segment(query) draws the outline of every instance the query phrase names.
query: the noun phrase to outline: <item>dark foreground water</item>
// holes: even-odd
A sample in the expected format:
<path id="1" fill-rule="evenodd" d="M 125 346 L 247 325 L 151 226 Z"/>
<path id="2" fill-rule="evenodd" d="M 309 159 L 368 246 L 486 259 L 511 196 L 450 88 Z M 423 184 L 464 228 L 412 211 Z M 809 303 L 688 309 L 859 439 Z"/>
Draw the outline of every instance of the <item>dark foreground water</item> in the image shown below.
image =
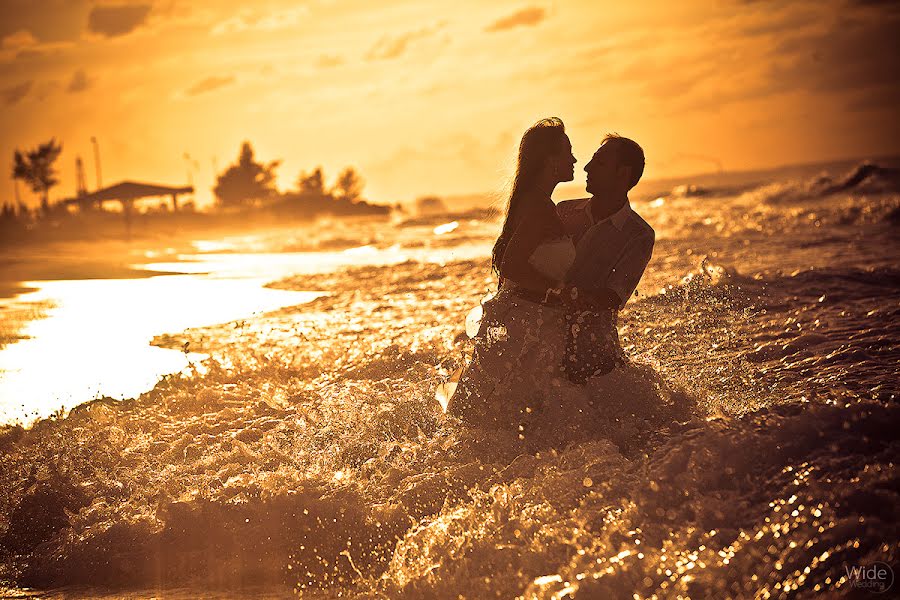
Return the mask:
<path id="1" fill-rule="evenodd" d="M 464 428 L 438 411 L 433 388 L 461 361 L 469 345 L 461 334 L 466 313 L 491 285 L 486 259 L 374 265 L 287 278 L 276 287 L 328 292 L 311 303 L 248 320 L 159 337 L 155 343 L 211 354 L 203 373 L 168 378 L 137 400 L 95 402 L 25 431 L 13 428 L 0 435 L 0 554 L 10 593 L 24 595 L 25 586 L 77 596 L 270 596 L 430 598 L 864 597 L 889 585 L 886 573 L 898 570 L 900 490 L 898 483 L 900 271 L 897 267 L 900 197 L 896 171 L 848 168 L 827 178 L 806 176 L 675 192 L 634 202 L 658 233 L 657 249 L 639 295 L 622 315 L 621 333 L 634 367 L 580 389 L 561 385 L 551 392 L 565 410 L 546 414 L 523 434 Z M 371 251 L 488 244 L 496 222 L 472 215 L 380 226 Z M 358 238 L 374 239 L 365 225 Z"/>

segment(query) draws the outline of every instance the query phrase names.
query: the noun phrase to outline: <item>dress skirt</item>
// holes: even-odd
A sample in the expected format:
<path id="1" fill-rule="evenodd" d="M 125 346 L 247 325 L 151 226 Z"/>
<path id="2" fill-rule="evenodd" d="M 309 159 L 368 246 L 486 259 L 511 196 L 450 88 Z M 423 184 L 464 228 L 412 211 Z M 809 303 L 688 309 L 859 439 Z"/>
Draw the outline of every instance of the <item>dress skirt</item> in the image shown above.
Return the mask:
<path id="1" fill-rule="evenodd" d="M 447 411 L 473 425 L 484 425 L 498 427 L 514 427 L 540 408 L 546 398 L 561 377 L 566 341 L 565 308 L 560 305 L 549 305 L 524 299 L 502 288 L 497 296 L 483 304 L 483 315 L 476 335 L 474 352 L 448 402 Z"/>

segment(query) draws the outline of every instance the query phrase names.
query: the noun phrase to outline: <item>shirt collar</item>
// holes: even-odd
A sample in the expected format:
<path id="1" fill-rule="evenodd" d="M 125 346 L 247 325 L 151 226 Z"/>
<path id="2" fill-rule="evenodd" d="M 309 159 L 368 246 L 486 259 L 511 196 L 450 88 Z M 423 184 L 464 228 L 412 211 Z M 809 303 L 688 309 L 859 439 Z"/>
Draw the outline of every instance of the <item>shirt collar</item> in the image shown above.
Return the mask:
<path id="1" fill-rule="evenodd" d="M 621 231 L 630 217 L 631 210 L 630 203 L 627 201 L 619 210 L 600 222 L 608 220 L 619 230 Z M 585 205 L 585 210 L 590 222 L 592 226 L 599 223 L 595 220 L 591 211 L 591 202 L 589 198 Z"/>

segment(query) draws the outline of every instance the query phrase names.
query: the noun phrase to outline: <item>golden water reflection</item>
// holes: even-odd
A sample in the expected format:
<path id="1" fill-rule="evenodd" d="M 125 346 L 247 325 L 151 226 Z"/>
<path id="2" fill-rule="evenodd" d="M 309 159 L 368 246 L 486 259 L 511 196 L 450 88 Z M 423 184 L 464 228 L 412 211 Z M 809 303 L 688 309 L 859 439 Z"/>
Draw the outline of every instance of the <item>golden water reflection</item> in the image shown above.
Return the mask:
<path id="1" fill-rule="evenodd" d="M 181 371 L 204 356 L 151 346 L 150 341 L 155 335 L 247 317 L 257 313 L 306 302 L 316 297 L 317 293 L 276 290 L 262 287 L 269 280 L 261 278 L 232 279 L 195 275 L 175 275 L 140 279 L 106 279 L 28 282 L 36 291 L 17 297 L 16 302 L 48 303 L 47 317 L 26 323 L 22 332 L 26 338 L 0 351 L 0 422 L 28 421 L 49 415 L 63 406 L 68 408 L 97 397 L 128 398 L 151 389 L 162 375 Z"/>
<path id="2" fill-rule="evenodd" d="M 0 349 L 0 423 L 21 421 L 26 423 L 98 397 L 129 398 L 150 390 L 163 375 L 179 372 L 200 361 L 204 355 L 150 346 L 153 336 L 251 317 L 260 313 L 307 302 L 318 295 L 315 291 L 302 292 L 265 288 L 265 284 L 298 273 L 321 273 L 348 266 L 397 264 L 410 260 L 441 263 L 485 255 L 489 248 L 483 243 L 464 244 L 450 248 L 403 248 L 398 243 L 382 248 L 367 244 L 339 251 L 317 252 L 230 252 L 228 242 L 215 246 L 217 252 L 175 255 L 174 260 L 141 265 L 137 268 L 182 274 L 133 279 L 96 279 L 25 282 L 24 286 L 36 290 L 0 303 L 0 315 L 9 314 L 11 305 L 46 305 L 45 318 L 29 321 L 19 333 L 24 339 Z"/>
<path id="3" fill-rule="evenodd" d="M 443 263 L 459 260 L 469 260 L 489 255 L 491 245 L 485 242 L 465 243 L 451 247 L 427 247 L 409 248 L 396 243 L 383 248 L 373 245 L 362 245 L 338 251 L 312 252 L 267 252 L 235 253 L 224 251 L 199 254 L 176 254 L 176 261 L 162 261 L 141 265 L 146 269 L 160 271 L 175 271 L 185 273 L 208 273 L 223 277 L 243 277 L 248 276 L 267 277 L 270 281 L 297 273 L 326 273 L 340 268 L 365 265 L 380 266 L 412 261 L 431 263 Z"/>

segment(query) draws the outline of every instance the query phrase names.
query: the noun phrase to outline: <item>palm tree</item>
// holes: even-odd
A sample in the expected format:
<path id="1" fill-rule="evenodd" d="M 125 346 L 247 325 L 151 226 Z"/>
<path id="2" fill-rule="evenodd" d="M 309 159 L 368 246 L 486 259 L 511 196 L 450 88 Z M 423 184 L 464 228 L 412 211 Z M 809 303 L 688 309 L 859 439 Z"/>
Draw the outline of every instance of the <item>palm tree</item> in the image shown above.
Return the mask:
<path id="1" fill-rule="evenodd" d="M 56 142 L 55 138 L 51 138 L 51 140 L 30 151 L 26 152 L 16 149 L 14 153 L 14 160 L 12 178 L 23 180 L 33 191 L 41 194 L 41 210 L 46 213 L 49 209 L 49 189 L 58 184 L 57 172 L 53 166 L 62 151 L 62 145 Z"/>

